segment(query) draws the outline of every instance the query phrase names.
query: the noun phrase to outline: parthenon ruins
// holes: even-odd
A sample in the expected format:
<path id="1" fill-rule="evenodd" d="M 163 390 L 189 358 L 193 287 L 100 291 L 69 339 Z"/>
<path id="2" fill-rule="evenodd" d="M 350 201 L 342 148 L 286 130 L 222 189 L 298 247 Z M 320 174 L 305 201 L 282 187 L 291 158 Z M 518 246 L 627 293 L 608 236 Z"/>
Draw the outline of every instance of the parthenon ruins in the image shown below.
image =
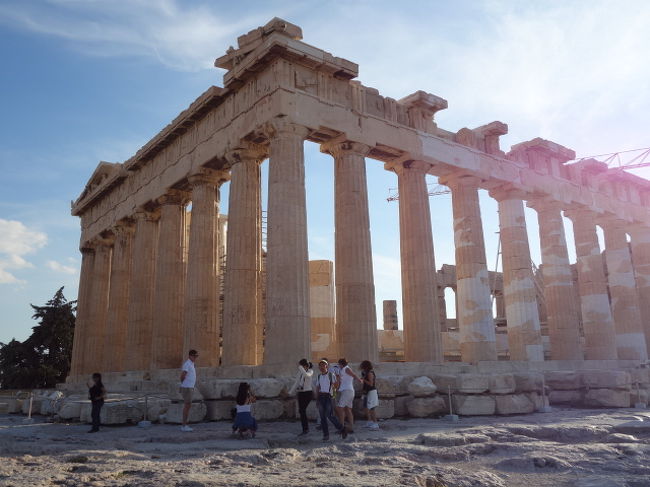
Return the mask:
<path id="1" fill-rule="evenodd" d="M 498 203 L 503 262 L 502 294 L 509 361 L 532 362 L 545 361 L 538 303 L 523 204 L 537 211 L 539 228 L 550 361 L 631 361 L 634 365 L 647 361 L 650 332 L 650 182 L 592 159 L 576 162 L 573 150 L 540 138 L 516 144 L 506 153 L 498 142 L 509 128 L 501 121 L 451 132 L 436 125 L 435 113 L 448 107 L 446 99 L 420 90 L 396 101 L 357 81 L 358 65 L 302 42 L 301 28 L 278 18 L 242 36 L 214 65 L 226 70 L 222 87 L 212 86 L 125 163 L 100 163 L 71 210 L 81 221 L 82 265 L 70 382 L 75 382 L 95 371 L 122 373 L 177 369 L 189 348 L 201 350 L 201 367 L 229 369 L 236 378 L 244 366 L 279 366 L 312 356 L 313 324 L 332 328 L 326 344 L 315 348 L 353 361 L 378 360 L 379 349 L 365 160 L 379 161 L 398 178 L 402 294 L 403 360 L 409 362 L 441 364 L 444 357 L 434 244 L 426 176 L 434 176 L 452 191 L 459 360 L 467 364 L 497 361 L 497 339 L 478 194 L 484 188 Z M 303 142 L 313 142 L 334 159 L 335 197 L 335 256 L 333 268 L 314 266 L 313 276 L 333 276 L 331 316 L 310 288 Z M 579 305 L 574 301 L 574 287 L 562 214 L 574 223 Z M 262 243 L 261 164 L 268 159 L 267 243 Z M 228 215 L 220 215 L 220 185 L 229 182 Z M 605 249 L 599 247 L 597 225 L 604 231 Z"/>

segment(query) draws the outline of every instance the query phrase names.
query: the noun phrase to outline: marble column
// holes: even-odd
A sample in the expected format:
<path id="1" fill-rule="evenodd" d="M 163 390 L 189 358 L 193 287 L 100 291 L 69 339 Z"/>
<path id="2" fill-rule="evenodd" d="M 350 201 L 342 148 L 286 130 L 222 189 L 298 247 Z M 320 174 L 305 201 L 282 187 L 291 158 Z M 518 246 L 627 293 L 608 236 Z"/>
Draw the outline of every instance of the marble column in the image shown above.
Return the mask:
<path id="1" fill-rule="evenodd" d="M 123 371 L 127 341 L 127 332 L 129 301 L 132 273 L 132 246 L 135 227 L 132 220 L 127 219 L 119 222 L 113 229 L 115 237 L 111 266 L 109 302 L 107 321 L 107 331 L 105 343 L 105 351 L 103 371 Z"/>
<path id="2" fill-rule="evenodd" d="M 543 361 L 544 357 L 535 285 L 531 264 L 530 252 L 523 201 L 509 191 L 494 191 L 489 194 L 498 201 L 503 274 L 503 299 L 505 303 L 505 310 L 510 360 L 525 361 Z"/>
<path id="3" fill-rule="evenodd" d="M 148 370 L 151 363 L 153 319 L 153 294 L 155 274 L 155 263 L 159 213 L 138 209 L 133 216 L 136 222 L 132 254 L 132 275 L 129 302 L 126 349 L 124 370 L 135 371 Z"/>
<path id="4" fill-rule="evenodd" d="M 461 361 L 469 363 L 484 361 L 497 360 L 495 328 L 492 310 L 491 292 L 488 273 L 478 193 L 480 179 L 472 176 L 453 176 L 440 181 L 451 189 L 454 224 L 454 238 L 455 248 L 458 308 L 457 313 L 461 354 Z"/>
<path id="5" fill-rule="evenodd" d="M 335 194 L 335 262 L 336 316 L 337 338 L 339 342 L 339 352 L 350 361 L 357 362 L 368 360 L 374 362 L 378 360 L 377 324 L 368 199 L 365 156 L 370 148 L 365 145 L 353 142 L 345 141 L 323 144 L 320 151 L 331 154 L 334 158 Z"/>
<path id="6" fill-rule="evenodd" d="M 629 248 L 627 240 L 626 224 L 624 220 L 613 218 L 605 218 L 600 222 L 604 232 L 605 242 L 605 257 L 607 266 L 609 289 L 611 300 L 611 309 L 616 331 L 616 339 L 618 358 L 622 360 L 647 360 L 648 355 L 644 331 L 641 320 L 641 313 Z"/>
<path id="7" fill-rule="evenodd" d="M 91 325 L 90 316 L 95 251 L 93 244 L 86 244 L 79 249 L 82 255 L 78 293 L 77 309 L 73 342 L 73 347 L 71 363 L 70 376 L 77 377 L 88 372 L 84 362 L 88 329 Z"/>
<path id="8" fill-rule="evenodd" d="M 286 364 L 288 359 L 294 361 L 311 356 L 308 259 L 304 156 L 303 142 L 308 134 L 307 128 L 291 124 L 277 124 L 269 128 L 270 136 L 270 154 L 268 184 L 268 230 L 266 268 L 267 281 L 266 292 L 266 326 L 264 364 Z"/>
<path id="9" fill-rule="evenodd" d="M 107 329 L 106 329 L 109 299 L 111 264 L 113 237 L 106 238 L 100 237 L 96 239 L 92 287 L 91 294 L 92 298 L 89 316 L 89 325 L 86 329 L 86 345 L 84 355 L 84 361 L 87 371 L 101 372 L 104 365 L 104 357 L 106 353 L 105 344 Z"/>
<path id="10" fill-rule="evenodd" d="M 405 360 L 409 362 L 443 362 L 442 342 L 438 310 L 436 272 L 428 190 L 425 177 L 429 166 L 419 161 L 410 161 L 393 167 L 398 177 L 400 246 L 404 346 Z"/>
<path id="11" fill-rule="evenodd" d="M 191 200 L 192 204 L 184 309 L 185 321 L 183 355 L 187 354 L 188 350 L 195 349 L 201 353 L 201 366 L 214 367 L 220 364 L 220 336 L 221 330 L 218 311 L 219 307 L 218 298 L 218 238 L 217 223 L 219 211 L 220 195 L 219 187 L 227 178 L 227 173 L 203 168 L 199 172 L 188 177 L 192 190 Z"/>
<path id="12" fill-rule="evenodd" d="M 562 215 L 562 204 L 556 201 L 536 200 L 527 204 L 538 212 L 538 216 L 542 261 L 542 269 L 544 284 L 544 293 L 547 315 L 547 324 L 550 338 L 551 356 L 552 360 L 583 360 L 583 354 L 580 341 L 578 311 L 573 298 L 574 294 L 571 267 L 569 261 Z"/>
<path id="13" fill-rule="evenodd" d="M 585 359 L 592 360 L 617 360 L 616 334 L 611 310 L 603 259 L 601 252 L 596 229 L 596 224 L 593 212 L 585 209 L 575 209 L 564 212 L 566 216 L 572 221 L 576 250 L 578 281 L 578 289 L 580 297 L 581 311 L 585 341 Z"/>
<path id="14" fill-rule="evenodd" d="M 259 326 L 258 313 L 258 287 L 260 276 L 261 248 L 261 225 L 260 218 L 261 175 L 260 164 L 266 155 L 260 150 L 242 149 L 228 153 L 227 157 L 231 165 L 231 177 L 229 193 L 229 206 L 227 240 L 227 271 L 225 275 L 224 296 L 222 365 L 257 365 L 262 331 Z"/>
<path id="15" fill-rule="evenodd" d="M 650 227 L 639 224 L 629 226 L 629 231 L 631 239 L 632 258 L 636 279 L 642 322 L 649 356 L 650 356 Z"/>
<path id="16" fill-rule="evenodd" d="M 156 201 L 160 206 L 160 213 L 155 270 L 152 345 L 152 369 L 162 369 L 177 368 L 187 354 L 183 352 L 184 339 L 183 326 L 183 319 L 184 267 L 183 263 L 184 241 L 184 217 L 187 194 L 176 190 L 170 190 Z"/>

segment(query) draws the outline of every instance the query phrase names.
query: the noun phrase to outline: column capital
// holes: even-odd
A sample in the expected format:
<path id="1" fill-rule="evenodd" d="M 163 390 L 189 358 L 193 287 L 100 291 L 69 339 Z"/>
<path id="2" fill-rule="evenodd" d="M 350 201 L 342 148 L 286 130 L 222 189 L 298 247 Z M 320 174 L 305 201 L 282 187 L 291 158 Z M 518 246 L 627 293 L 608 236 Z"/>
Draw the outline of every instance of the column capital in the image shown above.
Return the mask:
<path id="1" fill-rule="evenodd" d="M 156 199 L 157 205 L 164 206 L 169 205 L 182 206 L 186 204 L 189 199 L 189 195 L 187 192 L 173 189 L 170 189 L 161 196 Z"/>
<path id="2" fill-rule="evenodd" d="M 269 121 L 260 127 L 258 131 L 260 135 L 269 140 L 278 137 L 283 138 L 292 137 L 299 138 L 303 140 L 309 135 L 310 129 L 304 126 L 288 121 L 281 119 L 276 119 Z"/>
<path id="3" fill-rule="evenodd" d="M 430 169 L 431 165 L 423 161 L 415 160 L 411 159 L 401 158 L 400 160 L 384 164 L 385 169 L 394 172 L 399 175 L 406 173 L 404 172 L 413 173 L 419 173 L 423 175 L 426 175 Z"/>
<path id="4" fill-rule="evenodd" d="M 650 236 L 650 226 L 644 223 L 638 222 L 632 222 L 627 225 L 627 229 L 628 233 L 632 236 Z"/>
<path id="5" fill-rule="evenodd" d="M 562 212 L 566 206 L 565 204 L 559 201 L 555 200 L 545 197 L 535 197 L 528 200 L 526 205 L 539 213 L 542 212 Z"/>
<path id="6" fill-rule="evenodd" d="M 160 214 L 159 210 L 154 210 L 152 211 L 142 207 L 136 209 L 133 215 L 134 220 L 137 221 L 142 220 L 150 222 L 156 222 L 160 218 Z"/>
<path id="7" fill-rule="evenodd" d="M 124 218 L 115 223 L 111 230 L 114 234 L 118 237 L 125 235 L 132 235 L 135 231 L 135 221 L 131 218 Z"/>
<path id="8" fill-rule="evenodd" d="M 215 170 L 203 167 L 201 167 L 188 176 L 188 182 L 192 187 L 210 184 L 214 186 L 219 186 L 226 181 L 229 180 L 229 175 L 228 171 L 220 170 Z"/>
<path id="9" fill-rule="evenodd" d="M 597 224 L 601 226 L 603 230 L 620 231 L 627 234 L 627 229 L 628 221 L 624 219 L 614 215 L 605 214 L 597 217 L 596 220 Z"/>
<path id="10" fill-rule="evenodd" d="M 494 187 L 489 190 L 489 196 L 498 201 L 498 202 L 510 200 L 525 200 L 526 196 L 526 192 L 510 183 L 507 183 Z"/>
<path id="11" fill-rule="evenodd" d="M 115 239 L 115 234 L 106 232 L 103 234 L 101 234 L 95 237 L 93 240 L 95 248 L 106 247 L 110 247 L 114 245 Z"/>
<path id="12" fill-rule="evenodd" d="M 364 157 L 370 152 L 371 147 L 367 145 L 357 142 L 344 139 L 335 138 L 320 145 L 320 152 L 329 154 L 336 158 L 341 156 L 346 153 L 350 153 L 357 154 Z"/>
<path id="13" fill-rule="evenodd" d="M 592 210 L 588 208 L 575 206 L 572 206 L 564 210 L 564 216 L 568 218 L 575 223 L 587 223 L 595 225 L 596 223 L 597 213 Z"/>
<path id="14" fill-rule="evenodd" d="M 478 189 L 482 179 L 477 176 L 472 175 L 465 173 L 452 173 L 452 174 L 445 176 L 439 178 L 439 183 L 443 185 L 447 186 L 453 190 L 463 187 L 474 189 Z"/>
<path id="15" fill-rule="evenodd" d="M 266 158 L 268 157 L 268 147 L 263 145 L 249 142 L 243 142 L 239 147 L 229 150 L 224 154 L 224 158 L 227 162 L 228 166 L 232 166 L 239 162 L 246 161 L 253 161 L 260 163 Z"/>
<path id="16" fill-rule="evenodd" d="M 79 251 L 83 254 L 81 255 L 90 254 L 95 253 L 95 249 L 96 243 L 92 240 L 84 242 L 80 245 Z"/>

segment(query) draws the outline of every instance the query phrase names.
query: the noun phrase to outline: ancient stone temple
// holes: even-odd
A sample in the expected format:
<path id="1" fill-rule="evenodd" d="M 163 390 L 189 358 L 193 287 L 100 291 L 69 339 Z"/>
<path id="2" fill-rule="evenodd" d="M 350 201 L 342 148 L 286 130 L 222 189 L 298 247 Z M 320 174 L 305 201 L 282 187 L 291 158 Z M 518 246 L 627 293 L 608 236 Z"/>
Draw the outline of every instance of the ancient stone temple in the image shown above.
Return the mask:
<path id="1" fill-rule="evenodd" d="M 277 18 L 243 36 L 214 65 L 227 70 L 221 87 L 212 86 L 131 158 L 119 164 L 101 162 L 71 210 L 80 220 L 82 261 L 71 382 L 96 370 L 119 373 L 176 369 L 190 347 L 201 351 L 201 365 L 237 378 L 245 366 L 285 366 L 313 353 L 346 356 L 350 361 L 377 360 L 379 350 L 365 164 L 381 163 L 396 176 L 399 189 L 399 222 L 403 312 L 399 321 L 392 303 L 384 311 L 386 330 L 403 329 L 403 360 L 440 365 L 444 360 L 442 333 L 447 331 L 440 302 L 426 175 L 435 176 L 452 191 L 455 252 L 453 286 L 456 293 L 458 359 L 469 365 L 497 361 L 497 335 L 493 314 L 493 294 L 504 315 L 510 361 L 544 362 L 542 329 L 524 214 L 525 205 L 536 209 L 541 236 L 544 307 L 551 360 L 560 361 L 606 360 L 647 361 L 650 338 L 650 182 L 591 159 L 567 165 L 575 156 L 574 151 L 540 138 L 514 145 L 507 154 L 498 143 L 508 127 L 499 121 L 451 132 L 436 125 L 435 113 L 448 107 L 446 99 L 420 90 L 396 101 L 357 81 L 358 65 L 302 42 L 301 28 Z M 335 260 L 310 263 L 307 251 L 306 200 L 303 144 L 312 141 L 334 159 L 335 201 Z M 488 270 L 478 195 L 481 188 L 498 201 L 504 272 L 499 289 L 493 288 Z M 579 305 L 574 300 L 574 283 L 567 251 L 570 244 L 576 246 Z M 219 216 L 221 184 L 229 182 L 228 217 Z M 262 235 L 261 191 L 267 191 L 266 239 Z M 562 218 L 573 221 L 575 242 L 566 241 Z M 268 161 L 268 188 L 262 188 L 260 165 Z M 605 232 L 605 260 L 596 235 L 597 225 Z"/>

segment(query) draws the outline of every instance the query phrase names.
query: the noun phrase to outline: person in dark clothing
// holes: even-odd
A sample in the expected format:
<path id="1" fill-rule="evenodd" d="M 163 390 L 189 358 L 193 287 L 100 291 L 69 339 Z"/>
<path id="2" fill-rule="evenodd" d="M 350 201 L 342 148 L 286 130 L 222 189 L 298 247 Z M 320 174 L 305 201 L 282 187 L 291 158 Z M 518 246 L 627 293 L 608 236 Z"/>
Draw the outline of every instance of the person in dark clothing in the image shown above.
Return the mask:
<path id="1" fill-rule="evenodd" d="M 92 406 L 91 416 L 92 420 L 92 427 L 89 433 L 99 432 L 100 416 L 101 407 L 103 406 L 106 395 L 106 391 L 102 382 L 101 375 L 100 373 L 94 373 L 92 376 L 92 383 L 89 387 L 89 396 Z"/>
<path id="2" fill-rule="evenodd" d="M 301 419 L 302 431 L 299 435 L 300 437 L 309 433 L 309 428 L 306 410 L 313 397 L 314 394 L 312 382 L 313 376 L 313 371 L 312 364 L 307 359 L 303 358 L 299 362 L 297 375 L 294 383 L 289 392 L 290 396 L 297 392 L 297 395 L 300 419 Z"/>

